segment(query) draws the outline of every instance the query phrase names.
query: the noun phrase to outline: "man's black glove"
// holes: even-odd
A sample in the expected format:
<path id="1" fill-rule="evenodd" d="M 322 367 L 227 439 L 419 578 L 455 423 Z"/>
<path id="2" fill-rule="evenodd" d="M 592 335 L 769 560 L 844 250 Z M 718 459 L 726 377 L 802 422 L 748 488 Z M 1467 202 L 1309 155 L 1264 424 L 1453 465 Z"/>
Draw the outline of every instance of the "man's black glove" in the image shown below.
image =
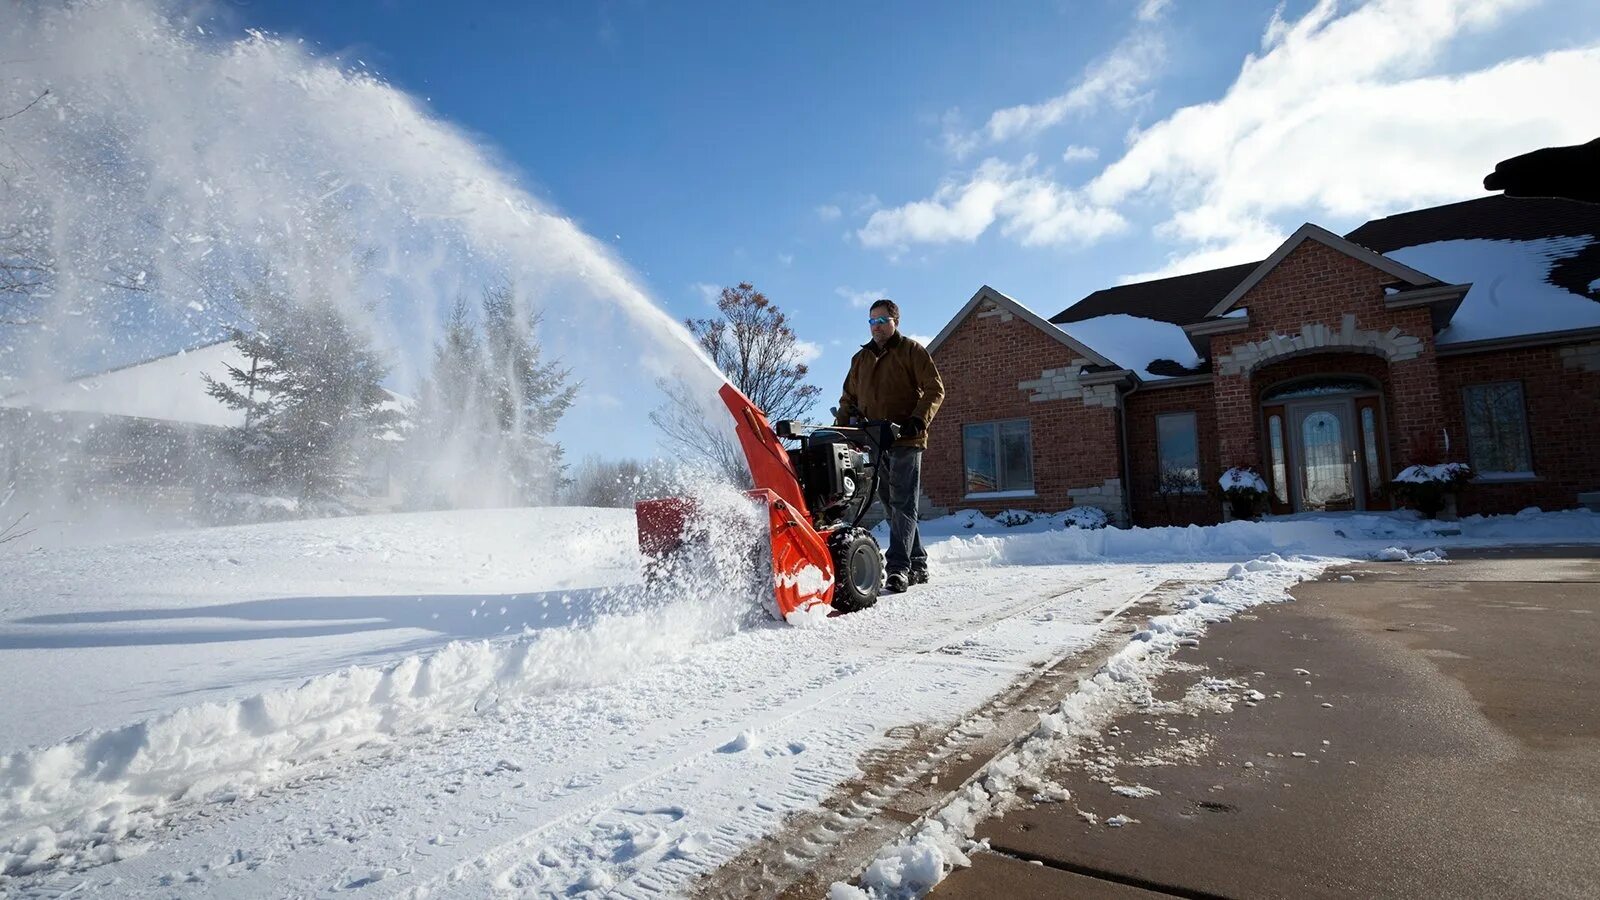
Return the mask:
<path id="1" fill-rule="evenodd" d="M 914 438 L 924 433 L 926 429 L 926 423 L 919 417 L 910 417 L 905 419 L 899 420 L 895 423 L 899 429 L 899 435 L 901 439 Z"/>

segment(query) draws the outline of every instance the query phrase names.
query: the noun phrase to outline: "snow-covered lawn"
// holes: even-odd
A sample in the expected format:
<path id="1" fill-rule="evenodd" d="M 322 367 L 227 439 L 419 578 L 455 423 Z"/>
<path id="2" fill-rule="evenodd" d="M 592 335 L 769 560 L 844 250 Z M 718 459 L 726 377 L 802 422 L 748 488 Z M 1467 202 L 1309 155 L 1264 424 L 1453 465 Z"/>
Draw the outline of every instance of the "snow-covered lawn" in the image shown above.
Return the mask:
<path id="1" fill-rule="evenodd" d="M 1310 518 L 1186 529 L 1069 530 L 1046 518 L 1008 528 L 969 514 L 927 525 L 936 582 L 816 629 L 790 628 L 747 615 L 756 600 L 734 589 L 678 598 L 639 587 L 631 511 L 548 509 L 397 515 L 195 531 L 7 557 L 0 597 L 0 670 L 8 698 L 0 721 L 0 890 L 55 892 L 79 885 L 124 896 L 262 896 L 367 888 L 376 894 L 619 891 L 625 895 L 673 894 L 797 812 L 816 808 L 896 726 L 957 721 L 1033 667 L 1090 646 L 1115 614 L 1164 584 L 1234 583 L 1213 611 L 1281 597 L 1285 588 L 1336 558 L 1507 541 L 1600 540 L 1600 516 L 1578 512 L 1464 521 L 1442 536 L 1439 525 L 1381 516 Z M 1228 579 L 1232 564 L 1276 552 L 1284 562 Z M 1156 624 L 1153 637 L 1196 630 Z"/>

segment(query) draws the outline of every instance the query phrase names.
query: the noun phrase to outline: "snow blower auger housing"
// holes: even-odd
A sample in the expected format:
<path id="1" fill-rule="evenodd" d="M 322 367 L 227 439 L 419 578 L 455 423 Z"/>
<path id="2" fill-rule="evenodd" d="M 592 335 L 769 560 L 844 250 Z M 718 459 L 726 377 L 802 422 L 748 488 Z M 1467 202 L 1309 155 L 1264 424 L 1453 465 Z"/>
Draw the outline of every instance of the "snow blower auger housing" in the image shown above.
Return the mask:
<path id="1" fill-rule="evenodd" d="M 859 523 L 876 492 L 880 453 L 899 436 L 895 426 L 886 422 L 867 422 L 851 427 L 809 425 L 785 420 L 772 427 L 760 409 L 730 384 L 718 393 L 735 418 L 737 436 L 748 463 L 754 486 L 746 495 L 765 509 L 769 530 L 775 609 L 788 622 L 872 607 L 884 583 L 883 559 L 876 541 Z M 636 503 L 640 548 L 647 559 L 647 575 L 684 549 L 697 509 L 692 501 L 684 498 L 660 498 Z M 797 448 L 787 449 L 779 438 L 797 441 Z"/>

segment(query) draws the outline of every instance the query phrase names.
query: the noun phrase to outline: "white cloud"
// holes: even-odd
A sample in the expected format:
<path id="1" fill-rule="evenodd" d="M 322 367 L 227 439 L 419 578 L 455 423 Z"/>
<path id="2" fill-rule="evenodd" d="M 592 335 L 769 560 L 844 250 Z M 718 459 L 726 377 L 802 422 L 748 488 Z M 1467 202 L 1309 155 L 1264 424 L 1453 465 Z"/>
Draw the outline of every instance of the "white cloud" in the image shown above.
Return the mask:
<path id="1" fill-rule="evenodd" d="M 1116 211 L 1087 203 L 1079 194 L 1056 183 L 1046 173 L 1035 173 L 1035 159 L 1030 156 L 1017 166 L 993 158 L 985 161 L 963 181 L 946 181 L 931 198 L 875 212 L 856 234 L 864 246 L 900 250 L 913 243 L 972 242 L 998 221 L 1001 232 L 1026 246 L 1089 242 L 1124 229 L 1127 223 Z"/>
<path id="2" fill-rule="evenodd" d="M 790 253 L 778 253 L 777 258 L 778 262 L 784 267 L 788 267 L 792 265 L 794 261 L 794 255 Z"/>
<path id="3" fill-rule="evenodd" d="M 793 358 L 796 363 L 809 364 L 821 356 L 823 349 L 820 345 L 814 342 L 802 340 L 795 340 Z"/>
<path id="4" fill-rule="evenodd" d="M 1455 39 L 1495 24 L 1525 3 L 1521 0 L 1438 0 L 1430 3 L 1378 0 L 1338 17 L 1337 3 L 1325 0 L 1295 22 L 1285 22 L 1277 11 L 1263 33 L 1264 54 L 1247 58 L 1234 84 L 1216 101 L 1182 109 L 1132 138 L 1128 150 L 1086 187 L 1094 203 L 1113 207 L 1150 199 L 1170 210 L 1155 234 L 1182 245 L 1152 277 L 1260 258 L 1305 218 L 1333 218 L 1346 221 L 1481 195 L 1478 185 L 1497 160 L 1540 146 L 1587 141 L 1600 129 L 1600 47 L 1558 51 L 1503 62 L 1475 72 L 1443 75 L 1428 72 Z"/>
<path id="5" fill-rule="evenodd" d="M 815 212 L 819 219 L 826 222 L 839 219 L 842 215 L 842 211 L 839 206 L 832 204 L 825 204 L 816 207 Z"/>
<path id="6" fill-rule="evenodd" d="M 1160 68 L 1165 58 L 1165 44 L 1159 35 L 1146 28 L 1138 28 L 1104 57 L 1090 64 L 1075 85 L 1064 93 L 1040 103 L 1013 106 L 993 112 L 983 129 L 984 138 L 995 143 L 1036 134 L 1061 122 L 1074 113 L 1087 113 L 1106 103 L 1124 109 L 1138 98 L 1145 85 Z"/>
<path id="7" fill-rule="evenodd" d="M 1151 22 L 1158 19 L 1170 4 L 1170 0 L 1142 0 L 1136 17 L 1142 22 Z"/>
<path id="8" fill-rule="evenodd" d="M 840 286 L 835 288 L 835 293 L 847 300 L 852 307 L 861 308 L 868 308 L 874 302 L 887 296 L 887 290 L 856 290 L 849 287 Z"/>
<path id="9" fill-rule="evenodd" d="M 702 300 L 711 306 L 715 306 L 720 298 L 722 288 L 714 284 L 702 282 L 695 282 L 690 285 L 691 290 L 700 296 Z"/>
<path id="10" fill-rule="evenodd" d="M 1097 148 L 1079 145 L 1069 145 L 1063 153 L 1062 158 L 1063 162 L 1090 161 L 1098 159 L 1099 155 Z"/>
<path id="11" fill-rule="evenodd" d="M 1457 43 L 1489 33 L 1531 0 L 1376 0 L 1348 9 L 1335 0 L 1322 0 L 1297 19 L 1286 20 L 1281 6 L 1263 26 L 1260 52 L 1246 56 L 1236 78 L 1216 100 L 1178 109 L 1149 127 L 1130 134 L 1125 150 L 1083 185 L 1058 182 L 1053 172 L 991 158 L 972 172 L 950 176 L 928 198 L 875 212 L 856 235 L 864 245 L 899 252 L 914 243 L 972 242 L 993 228 L 1025 245 L 1088 243 L 1128 227 L 1124 215 L 1158 215 L 1152 235 L 1172 248 L 1165 264 L 1133 277 L 1154 277 L 1259 259 L 1304 220 L 1337 227 L 1372 216 L 1483 195 L 1479 186 L 1496 161 L 1540 146 L 1583 142 L 1600 132 L 1600 46 L 1555 50 L 1464 72 L 1441 69 Z M 1116 95 L 1088 73 L 1074 91 L 1042 104 L 998 111 L 983 131 L 991 140 L 1037 132 L 1089 102 L 1084 97 Z M 1086 147 L 1065 150 L 1062 162 L 1084 160 Z"/>

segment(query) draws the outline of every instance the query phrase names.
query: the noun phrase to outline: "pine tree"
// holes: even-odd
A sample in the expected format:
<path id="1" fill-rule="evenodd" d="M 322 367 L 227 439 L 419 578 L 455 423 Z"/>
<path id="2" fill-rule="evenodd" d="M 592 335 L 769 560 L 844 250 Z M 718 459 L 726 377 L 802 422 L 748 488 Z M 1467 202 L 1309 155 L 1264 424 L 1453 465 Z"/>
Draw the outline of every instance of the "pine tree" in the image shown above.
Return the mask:
<path id="1" fill-rule="evenodd" d="M 240 293 L 239 301 L 254 320 L 253 330 L 235 329 L 231 337 L 242 356 L 250 362 L 244 367 L 227 366 L 226 381 L 205 376 L 208 393 L 231 408 L 245 412 L 245 424 L 230 429 L 225 443 L 249 484 L 260 489 L 291 494 L 303 501 L 329 500 L 349 490 L 362 451 L 399 424 L 399 413 L 381 407 L 390 397 L 380 385 L 387 369 L 363 335 L 351 327 L 330 297 L 314 297 L 298 302 L 276 289 L 261 285 Z"/>
<path id="2" fill-rule="evenodd" d="M 562 446 L 550 438 L 555 426 L 574 401 L 578 387 L 567 383 L 571 371 L 542 359 L 542 350 L 535 337 L 541 316 L 520 316 L 512 287 L 499 285 L 484 289 L 482 301 L 486 371 L 486 398 L 499 441 L 499 459 L 516 500 L 528 504 L 548 504 L 554 502 L 559 491 L 567 484 Z"/>

